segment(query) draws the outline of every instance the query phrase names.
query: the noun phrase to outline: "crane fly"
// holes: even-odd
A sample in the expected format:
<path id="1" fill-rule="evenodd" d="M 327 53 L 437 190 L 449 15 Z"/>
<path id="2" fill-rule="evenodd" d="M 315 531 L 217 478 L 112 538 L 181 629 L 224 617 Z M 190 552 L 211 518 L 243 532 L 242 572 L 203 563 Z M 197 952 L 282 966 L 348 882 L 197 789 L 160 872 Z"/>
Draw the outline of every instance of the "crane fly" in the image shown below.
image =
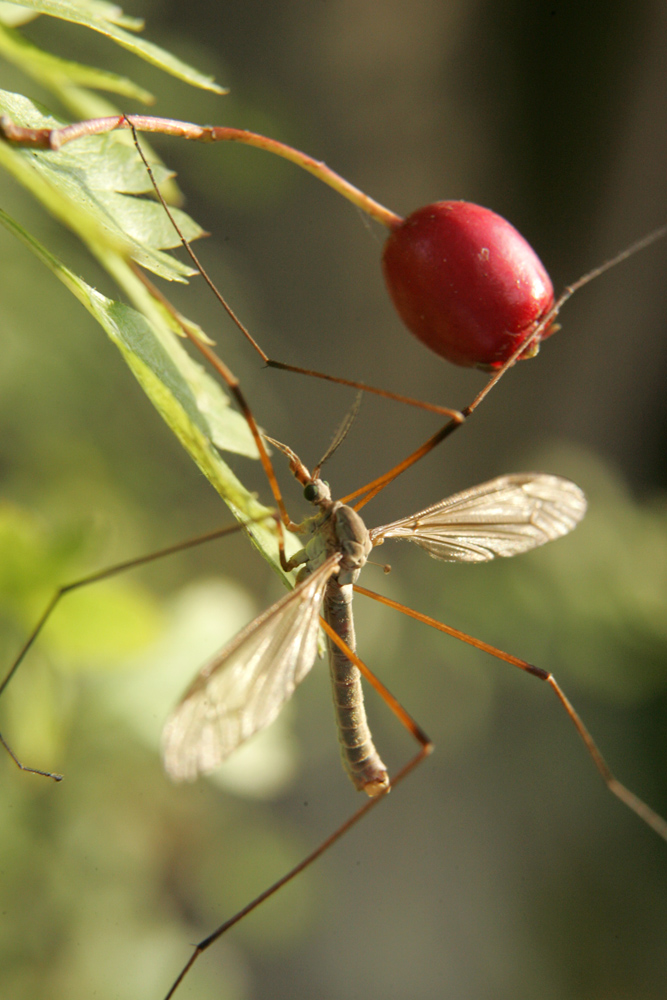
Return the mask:
<path id="1" fill-rule="evenodd" d="M 372 549 L 394 538 L 406 538 L 442 561 L 477 562 L 519 554 L 568 533 L 586 512 L 583 494 L 574 484 L 554 476 L 531 474 L 503 476 L 458 494 L 408 517 L 368 531 L 357 512 L 375 493 L 461 425 L 513 362 L 512 358 L 462 412 L 426 406 L 450 417 L 445 427 L 399 465 L 342 501 L 333 501 L 328 487 L 319 477 L 322 461 L 311 474 L 292 451 L 281 444 L 306 497 L 319 512 L 296 526 L 288 518 L 262 438 L 236 380 L 209 348 L 184 328 L 184 332 L 209 359 L 235 395 L 253 433 L 285 527 L 304 537 L 305 547 L 289 560 L 281 553 L 285 569 L 300 569 L 296 587 L 251 623 L 198 673 L 165 727 L 162 750 L 167 771 L 176 780 L 188 780 L 215 767 L 247 739 L 272 721 L 316 660 L 319 626 L 324 628 L 328 640 L 337 722 L 345 767 L 356 787 L 366 792 L 370 800 L 303 861 L 200 943 L 168 993 L 171 997 L 196 958 L 225 931 L 321 854 L 431 750 L 430 740 L 357 657 L 350 605 L 354 589 L 493 655 L 547 682 L 560 700 L 609 788 L 661 836 L 667 840 L 666 823 L 614 778 L 580 718 L 550 673 L 357 585 L 356 580 Z M 363 709 L 359 672 L 368 677 L 382 693 L 392 710 L 421 745 L 416 756 L 391 779 L 373 744 Z M 577 289 L 610 265 L 610 261 L 566 290 L 556 309 Z M 341 379 L 331 380 L 373 391 L 372 387 Z M 345 502 L 362 493 L 364 498 L 353 508 Z M 264 357 L 270 366 L 290 368 Z M 658 237 L 656 233 L 630 251 Z M 381 394 L 413 403 L 392 393 Z"/>
<path id="2" fill-rule="evenodd" d="M 190 780 L 215 768 L 249 738 L 272 722 L 316 661 L 320 624 L 326 631 L 335 715 L 344 768 L 357 789 L 366 792 L 369 801 L 301 862 L 198 944 L 164 999 L 172 997 L 198 957 L 222 935 L 313 862 L 431 752 L 432 744 L 424 732 L 357 656 L 352 611 L 352 592 L 359 592 L 468 643 L 548 683 L 569 716 L 609 790 L 666 840 L 667 823 L 614 777 L 583 722 L 552 674 L 362 587 L 356 581 L 372 550 L 390 539 L 408 539 L 437 560 L 470 564 L 521 554 L 572 532 L 586 512 L 586 499 L 577 485 L 561 477 L 537 473 L 508 474 L 456 494 L 411 515 L 369 530 L 353 507 L 332 499 L 329 485 L 319 477 L 322 461 L 311 474 L 289 447 L 269 439 L 289 457 L 291 470 L 304 489 L 304 497 L 318 509 L 316 514 L 291 528 L 305 538 L 305 546 L 286 562 L 286 569 L 301 567 L 295 588 L 249 624 L 199 671 L 164 727 L 162 745 L 164 766 L 175 781 Z M 365 712 L 360 673 L 370 681 L 420 746 L 418 752 L 394 777 L 390 776 L 372 740 Z"/>
<path id="3" fill-rule="evenodd" d="M 369 530 L 354 508 L 332 499 L 329 485 L 319 478 L 319 465 L 312 476 L 292 451 L 281 446 L 290 455 L 292 468 L 317 513 L 296 527 L 308 541 L 288 562 L 287 569 L 301 567 L 296 587 L 239 633 L 194 679 L 163 731 L 163 754 L 166 770 L 174 780 L 190 780 L 213 769 L 246 740 L 271 722 L 316 661 L 321 605 L 327 633 L 336 718 L 345 768 L 354 785 L 372 797 L 386 791 L 390 784 L 387 770 L 373 744 L 365 715 L 359 670 L 345 651 L 357 652 L 351 611 L 353 589 L 372 549 L 395 537 L 412 541 L 434 558 L 450 562 L 483 562 L 526 552 L 572 531 L 584 515 L 587 503 L 579 487 L 561 477 L 529 473 L 502 476 L 448 498 L 413 515 Z M 338 647 L 332 631 L 345 643 Z"/>

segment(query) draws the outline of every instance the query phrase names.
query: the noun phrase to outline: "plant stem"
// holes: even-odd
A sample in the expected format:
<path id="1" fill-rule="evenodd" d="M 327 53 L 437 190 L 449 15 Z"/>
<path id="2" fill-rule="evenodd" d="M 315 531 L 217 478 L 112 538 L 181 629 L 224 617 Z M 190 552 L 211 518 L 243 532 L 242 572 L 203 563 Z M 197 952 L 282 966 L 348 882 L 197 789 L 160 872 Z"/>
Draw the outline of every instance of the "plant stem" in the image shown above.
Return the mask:
<path id="1" fill-rule="evenodd" d="M 336 191 L 375 220 L 393 230 L 403 222 L 402 217 L 383 206 L 332 170 L 324 163 L 279 141 L 245 130 L 227 127 L 203 126 L 191 123 L 151 116 L 137 116 L 133 115 L 93 119 L 56 129 L 29 129 L 14 125 L 5 115 L 0 120 L 0 131 L 6 140 L 16 143 L 33 147 L 57 150 L 67 143 L 85 136 L 101 134 L 118 129 L 135 129 L 140 132 L 150 132 L 176 136 L 196 141 L 209 142 L 227 141 L 240 143 L 268 151 L 290 161 L 313 175 Z"/>

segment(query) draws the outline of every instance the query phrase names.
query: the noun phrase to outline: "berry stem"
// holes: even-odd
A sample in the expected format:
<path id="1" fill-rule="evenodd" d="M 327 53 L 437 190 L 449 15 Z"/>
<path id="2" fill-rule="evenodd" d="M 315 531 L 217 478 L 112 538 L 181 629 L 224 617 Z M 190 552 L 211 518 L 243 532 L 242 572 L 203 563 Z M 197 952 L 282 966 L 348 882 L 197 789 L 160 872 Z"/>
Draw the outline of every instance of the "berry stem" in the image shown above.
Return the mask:
<path id="1" fill-rule="evenodd" d="M 0 120 L 0 132 L 7 141 L 37 148 L 57 150 L 67 143 L 85 136 L 101 134 L 118 129 L 129 129 L 133 127 L 136 131 L 166 134 L 196 141 L 209 142 L 227 141 L 240 143 L 267 151 L 290 161 L 313 175 L 336 191 L 375 220 L 393 230 L 403 222 L 402 218 L 367 195 L 328 167 L 325 163 L 279 141 L 245 130 L 228 127 L 202 126 L 196 124 L 151 116 L 120 116 L 87 120 L 57 129 L 29 129 L 14 125 L 5 115 Z"/>

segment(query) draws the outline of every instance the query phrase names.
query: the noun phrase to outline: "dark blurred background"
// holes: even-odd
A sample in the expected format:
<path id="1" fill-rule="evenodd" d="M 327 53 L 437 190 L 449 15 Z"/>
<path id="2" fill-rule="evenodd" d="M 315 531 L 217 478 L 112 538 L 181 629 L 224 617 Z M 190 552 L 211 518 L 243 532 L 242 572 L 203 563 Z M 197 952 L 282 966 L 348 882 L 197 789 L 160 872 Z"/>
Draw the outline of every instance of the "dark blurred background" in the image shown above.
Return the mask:
<path id="1" fill-rule="evenodd" d="M 178 994 L 186 998 L 474 998 L 478 1000 L 659 1000 L 667 987 L 667 846 L 607 793 L 552 693 L 530 678 L 358 598 L 359 651 L 437 743 L 435 755 L 320 863 L 203 957 Z M 158 1000 L 195 942 L 276 878 L 353 810 L 357 801 L 340 770 L 324 666 L 318 664 L 269 740 L 214 780 L 176 789 L 163 777 L 156 748 L 170 703 L 208 653 L 280 593 L 280 585 L 241 538 L 171 560 L 65 608 L 8 693 L 1 723 L 23 757 L 67 773 L 60 787 L 32 779 L 3 762 L 1 925 L 5 997 L 54 999 Z M 160 95 L 156 115 L 251 128 L 305 149 L 400 214 L 442 197 L 475 200 L 509 218 L 538 251 L 559 289 L 667 219 L 665 127 L 667 11 L 661 2 L 430 1 L 160 4 L 157 0 L 127 12 L 147 17 L 146 35 L 231 87 L 227 98 L 196 92 L 76 27 L 38 20 L 25 33 L 49 50 L 126 73 Z M 667 551 L 665 357 L 667 246 L 659 243 L 575 295 L 538 358 L 513 369 L 463 429 L 365 509 L 369 525 L 384 523 L 500 473 L 533 469 L 572 477 L 587 491 L 591 512 L 572 537 L 503 565 L 449 567 L 389 544 L 379 552 L 394 572 L 366 569 L 364 583 L 551 670 L 577 706 L 621 780 L 667 815 Z M 227 517 L 219 500 L 146 402 L 121 360 L 77 303 L 8 236 L 1 234 L 3 315 L 0 426 L 3 655 L 8 664 L 58 575 L 66 578 L 215 527 Z M 402 328 L 387 298 L 378 266 L 384 233 L 315 179 L 257 150 L 155 141 L 175 169 L 190 211 L 212 235 L 199 250 L 225 293 L 269 355 L 451 406 L 464 406 L 483 383 L 483 376 L 436 360 Z M 197 280 L 174 298 L 212 334 L 267 430 L 314 464 L 355 396 L 350 391 L 263 368 Z M 354 428 L 326 471 L 335 493 L 346 493 L 386 469 L 439 427 L 437 418 L 367 397 Z M 72 241 L 3 179 L 2 202 L 92 284 L 113 295 L 111 285 Z M 393 719 L 369 696 L 376 742 L 394 770 L 413 750 Z M 233 456 L 232 467 L 268 499 L 261 473 Z M 27 89 L 17 70 L 1 69 L 4 89 Z M 282 476 L 295 517 L 305 512 L 297 490 Z"/>

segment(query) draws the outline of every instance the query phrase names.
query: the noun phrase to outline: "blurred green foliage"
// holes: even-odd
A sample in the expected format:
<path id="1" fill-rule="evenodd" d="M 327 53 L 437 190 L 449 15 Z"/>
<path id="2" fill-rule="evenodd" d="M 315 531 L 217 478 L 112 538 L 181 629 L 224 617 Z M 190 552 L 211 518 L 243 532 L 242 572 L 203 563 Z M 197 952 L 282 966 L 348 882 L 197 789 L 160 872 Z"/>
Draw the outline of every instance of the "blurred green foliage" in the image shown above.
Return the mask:
<path id="1" fill-rule="evenodd" d="M 360 651 L 437 742 L 434 756 L 335 851 L 202 957 L 181 991 L 198 998 L 455 997 L 662 1000 L 667 980 L 665 847 L 605 792 L 567 719 L 544 684 L 361 599 L 357 610 Z M 169 785 L 159 763 L 159 734 L 167 712 L 200 663 L 281 592 L 239 537 L 68 595 L 1 700 L 0 727 L 25 762 L 65 772 L 59 786 L 19 772 L 3 756 L 0 834 L 0 995 L 16 1000 L 159 999 L 198 941 L 297 861 L 357 805 L 340 769 L 324 668 L 319 663 L 278 723 L 208 780 L 183 788 Z M 148 406 L 113 347 L 37 258 L 2 229 L 2 364 L 0 368 L 0 653 L 8 667 L 57 584 L 220 524 L 219 498 Z M 532 368 L 511 373 L 508 410 L 480 424 L 490 439 L 479 478 L 528 467 L 568 475 L 587 491 L 590 512 L 573 536 L 524 557 L 482 567 L 448 567 L 389 544 L 381 555 L 395 563 L 387 578 L 369 566 L 363 583 L 554 671 L 623 780 L 665 814 L 667 505 L 663 493 L 628 486 L 623 473 L 589 447 L 556 444 L 517 401 L 522 381 L 534 387 L 540 411 L 560 395 L 544 374 L 558 363 L 546 348 Z M 495 132 L 503 73 L 486 95 L 467 96 L 487 125 L 473 143 L 471 117 L 458 121 L 463 56 L 477 82 L 489 71 L 488 50 L 465 40 L 486 8 L 387 9 L 381 25 L 369 6 L 291 12 L 251 5 L 222 38 L 244 93 L 228 116 L 324 154 L 330 137 L 349 129 L 347 156 L 362 180 L 370 166 L 361 137 L 367 134 L 379 172 L 372 182 L 410 201 L 432 196 L 429 171 L 442 185 L 442 146 L 459 153 L 448 165 L 448 189 L 470 173 L 470 146 Z M 420 363 L 401 339 L 381 353 L 370 346 L 389 323 L 356 250 L 362 228 L 337 230 L 333 214 L 321 225 L 308 187 L 295 189 L 288 166 L 235 150 L 227 164 L 199 148 L 173 149 L 175 159 L 195 164 L 194 186 L 228 211 L 220 247 L 209 250 L 235 305 L 270 337 L 283 326 L 292 350 L 334 351 L 342 314 L 350 328 L 340 364 L 391 360 L 403 388 Z M 302 448 L 321 452 L 346 403 L 300 386 L 275 389 L 249 369 L 243 378 L 267 428 Z M 62 82 L 70 64 L 104 59 L 108 41 L 51 21 L 28 26 L 34 47 L 63 51 L 59 92 L 44 73 L 29 94 L 72 114 L 111 113 L 102 98 Z M 83 298 L 118 295 L 100 267 L 14 183 L 2 178 L 2 206 L 79 280 Z M 378 415 L 368 403 L 330 479 L 360 485 L 384 445 L 395 458 L 406 415 Z M 369 524 L 389 520 L 470 484 L 468 462 L 454 441 L 447 457 L 418 472 L 418 485 L 387 517 L 368 508 Z M 166 45 L 176 40 L 219 73 L 214 17 L 241 16 L 225 4 L 187 13 L 208 18 L 199 42 L 155 5 Z M 187 95 L 152 69 L 134 93 L 161 92 L 161 113 L 218 121 L 222 113 L 208 94 Z M 413 748 L 370 695 L 371 721 L 382 753 L 397 767 Z M 273 83 L 279 51 L 292 70 L 319 62 L 318 84 L 292 92 Z M 425 360 L 422 391 L 445 401 L 447 372 Z M 586 325 L 568 319 L 561 344 L 580 364 Z M 527 144 L 526 111 L 554 80 L 551 71 L 516 111 Z M 6 90 L 27 90 L 19 59 L 2 71 Z M 320 117 L 305 98 L 333 93 L 337 107 Z M 136 74 L 132 55 L 112 58 L 119 80 Z M 524 26 L 517 52 L 540 59 Z M 216 337 L 237 365 L 237 340 L 221 332 Z M 596 378 L 618 409 L 620 391 L 607 377 Z M 429 161 L 418 141 L 428 132 L 439 154 Z M 498 440 L 521 441 L 506 466 Z M 472 174 L 498 159 L 484 147 Z M 458 91 L 444 88 L 452 65 L 459 67 Z M 244 480 L 250 462 L 229 460 Z M 407 151 L 396 170 L 397 136 Z M 564 119 L 575 113 L 552 95 Z M 592 171 L 572 162 L 569 176 Z M 266 278 L 253 269 L 265 257 Z M 488 9 L 487 34 L 498 21 Z M 268 493 L 259 475 L 251 488 Z M 379 248 L 368 240 L 374 268 Z M 148 190 L 137 172 L 135 192 Z M 380 130 L 382 108 L 391 128 Z"/>

